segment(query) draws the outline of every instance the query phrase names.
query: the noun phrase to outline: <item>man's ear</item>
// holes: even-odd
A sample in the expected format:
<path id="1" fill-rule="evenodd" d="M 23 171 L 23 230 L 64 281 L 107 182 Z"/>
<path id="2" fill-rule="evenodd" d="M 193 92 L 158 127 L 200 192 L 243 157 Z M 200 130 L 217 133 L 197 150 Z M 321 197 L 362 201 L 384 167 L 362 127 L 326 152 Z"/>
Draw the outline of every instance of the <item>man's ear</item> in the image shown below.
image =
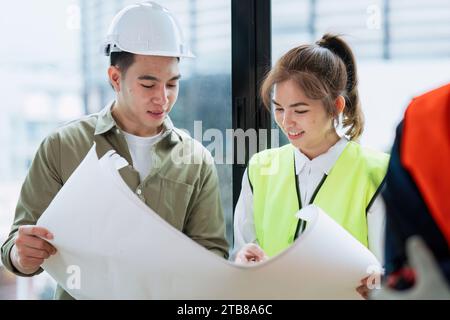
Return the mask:
<path id="1" fill-rule="evenodd" d="M 344 111 L 345 107 L 345 99 L 341 94 L 340 97 L 339 95 L 335 101 L 335 105 L 337 113 L 340 114 Z"/>
<path id="2" fill-rule="evenodd" d="M 120 92 L 120 85 L 121 73 L 119 69 L 115 66 L 110 66 L 108 69 L 108 75 L 109 81 L 112 86 L 116 92 Z"/>

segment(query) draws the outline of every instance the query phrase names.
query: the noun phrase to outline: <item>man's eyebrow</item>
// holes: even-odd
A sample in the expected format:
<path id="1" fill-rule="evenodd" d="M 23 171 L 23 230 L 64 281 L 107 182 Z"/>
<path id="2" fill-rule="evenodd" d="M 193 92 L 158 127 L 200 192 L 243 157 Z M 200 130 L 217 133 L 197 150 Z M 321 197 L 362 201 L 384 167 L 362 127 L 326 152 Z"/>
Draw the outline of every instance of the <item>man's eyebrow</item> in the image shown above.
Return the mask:
<path id="1" fill-rule="evenodd" d="M 158 81 L 160 80 L 156 77 L 149 75 L 142 75 L 144 76 L 139 76 L 138 79 L 141 80 L 147 80 Z"/>
<path id="2" fill-rule="evenodd" d="M 179 74 L 175 76 L 170 79 L 169 81 L 175 81 L 180 79 L 181 77 L 181 75 Z"/>
<path id="3" fill-rule="evenodd" d="M 160 81 L 160 79 L 154 76 L 150 75 L 143 75 L 138 77 L 139 80 L 147 80 L 156 81 Z M 168 80 L 171 81 L 175 81 L 180 79 L 181 77 L 181 75 L 177 75 Z"/>
<path id="4" fill-rule="evenodd" d="M 306 106 L 308 106 L 310 105 L 304 102 L 297 102 L 288 106 L 291 107 Z M 276 106 L 281 106 L 280 104 L 273 99 L 272 100 L 273 104 L 278 105 Z"/>

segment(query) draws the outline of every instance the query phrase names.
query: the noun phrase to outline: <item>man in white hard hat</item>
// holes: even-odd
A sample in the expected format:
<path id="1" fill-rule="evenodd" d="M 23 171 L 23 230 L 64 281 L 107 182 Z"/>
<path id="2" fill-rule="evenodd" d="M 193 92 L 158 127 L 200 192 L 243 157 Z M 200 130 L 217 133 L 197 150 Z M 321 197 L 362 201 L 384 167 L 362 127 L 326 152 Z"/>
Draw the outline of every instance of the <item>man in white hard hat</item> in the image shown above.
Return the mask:
<path id="1" fill-rule="evenodd" d="M 185 44 L 181 30 L 174 17 L 164 8 L 153 2 L 147 2 L 126 7 L 115 16 L 109 29 L 104 48 L 106 55 L 110 56 L 111 65 L 108 69 L 109 80 L 116 93 L 115 101 L 108 105 L 101 111 L 65 125 L 44 139 L 37 152 L 22 188 L 15 215 L 15 219 L 9 236 L 1 248 L 2 260 L 7 269 L 20 276 L 32 276 L 42 272 L 41 263 L 55 253 L 56 249 L 44 239 L 52 239 L 52 231 L 35 226 L 37 220 L 85 156 L 95 141 L 98 157 L 103 156 L 109 149 L 114 149 L 132 165 L 122 168 L 119 172 L 126 183 L 142 200 L 170 224 L 212 252 L 226 258 L 228 253 L 223 214 L 220 199 L 217 174 L 210 154 L 202 145 L 174 127 L 168 115 L 178 96 L 180 74 L 178 65 L 180 58 L 193 56 Z M 194 152 L 195 163 L 174 163 L 172 156 L 179 149 L 188 149 Z M 58 285 L 55 295 L 56 299 L 71 299 L 70 295 Z"/>

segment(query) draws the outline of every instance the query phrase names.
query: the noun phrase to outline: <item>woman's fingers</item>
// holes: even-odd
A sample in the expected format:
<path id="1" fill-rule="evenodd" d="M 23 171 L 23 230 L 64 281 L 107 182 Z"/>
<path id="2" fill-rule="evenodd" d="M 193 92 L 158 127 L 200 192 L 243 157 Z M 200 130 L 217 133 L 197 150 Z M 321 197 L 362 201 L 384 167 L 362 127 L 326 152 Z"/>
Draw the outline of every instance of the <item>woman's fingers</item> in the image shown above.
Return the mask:
<path id="1" fill-rule="evenodd" d="M 252 243 L 246 245 L 240 250 L 236 256 L 235 262 L 238 263 L 250 263 L 259 262 L 263 261 L 267 259 L 267 257 L 264 252 L 258 245 Z"/>

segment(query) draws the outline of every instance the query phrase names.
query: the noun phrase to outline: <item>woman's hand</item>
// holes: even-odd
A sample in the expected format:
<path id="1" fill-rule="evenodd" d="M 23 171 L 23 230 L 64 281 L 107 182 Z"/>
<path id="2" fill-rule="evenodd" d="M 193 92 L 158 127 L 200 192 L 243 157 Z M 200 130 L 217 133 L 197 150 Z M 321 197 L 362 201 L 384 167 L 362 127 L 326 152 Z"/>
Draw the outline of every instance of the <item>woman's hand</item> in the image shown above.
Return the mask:
<path id="1" fill-rule="evenodd" d="M 235 260 L 235 262 L 241 264 L 245 264 L 256 263 L 264 261 L 268 259 L 268 257 L 261 248 L 257 245 L 253 243 L 248 243 L 241 248 L 237 254 Z"/>

